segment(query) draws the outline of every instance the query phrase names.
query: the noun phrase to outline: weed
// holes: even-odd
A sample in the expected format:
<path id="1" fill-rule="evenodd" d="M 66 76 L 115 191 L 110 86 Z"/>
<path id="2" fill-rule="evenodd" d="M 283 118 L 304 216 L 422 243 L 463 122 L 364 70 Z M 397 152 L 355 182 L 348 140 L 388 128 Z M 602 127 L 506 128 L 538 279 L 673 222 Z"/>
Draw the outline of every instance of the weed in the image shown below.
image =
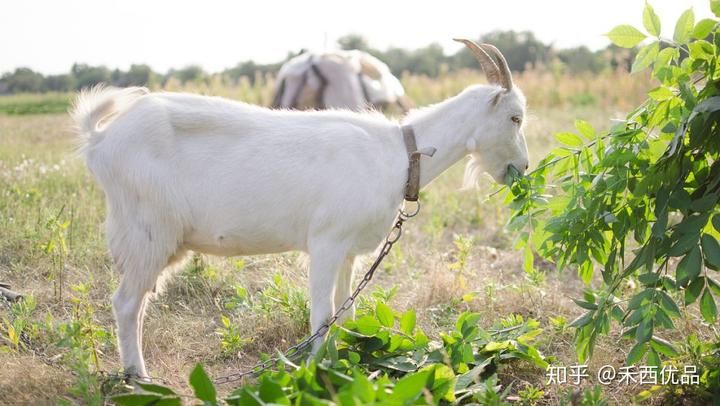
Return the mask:
<path id="1" fill-rule="evenodd" d="M 455 257 L 455 261 L 450 264 L 449 267 L 451 269 L 457 271 L 461 274 L 465 274 L 467 272 L 467 268 L 468 260 L 470 256 L 470 251 L 474 244 L 474 239 L 472 236 L 462 235 L 456 235 L 453 242 L 457 251 Z"/>
<path id="2" fill-rule="evenodd" d="M 92 281 L 71 286 L 71 289 L 74 293 L 71 302 L 73 306 L 72 317 L 70 321 L 65 323 L 60 323 L 56 326 L 49 325 L 51 335 L 58 337 L 56 345 L 67 350 L 63 356 L 64 363 L 72 369 L 75 377 L 73 386 L 68 389 L 68 393 L 73 396 L 82 399 L 84 404 L 97 405 L 103 405 L 101 382 L 97 372 L 102 370 L 99 359 L 100 349 L 109 348 L 114 344 L 113 334 L 95 321 L 95 308 L 90 301 L 89 293 L 92 285 Z"/>
<path id="3" fill-rule="evenodd" d="M 38 335 L 38 329 L 36 324 L 32 322 L 31 317 L 36 308 L 37 303 L 34 296 L 28 295 L 22 300 L 12 304 L 10 308 L 11 319 L 3 318 L 3 329 L 1 337 L 11 345 L 10 349 L 18 350 L 24 345 L 23 334 L 27 339 L 32 339 Z"/>
<path id="4" fill-rule="evenodd" d="M 251 339 L 247 339 L 242 337 L 238 326 L 230 321 L 229 317 L 223 316 L 221 318 L 222 326 L 216 329 L 216 333 L 221 337 L 221 345 L 224 356 L 236 356 L 244 348 L 246 344 L 252 341 Z"/>
<path id="5" fill-rule="evenodd" d="M 247 307 L 250 305 L 250 298 L 246 289 L 239 285 L 234 286 L 234 293 L 232 296 L 225 298 L 223 303 L 223 307 L 228 310 L 234 310 L 244 306 Z"/>
<path id="6" fill-rule="evenodd" d="M 45 224 L 45 228 L 50 235 L 44 247 L 44 252 L 51 257 L 53 265 L 53 270 L 50 275 L 50 279 L 53 283 L 56 301 L 62 301 L 63 290 L 64 286 L 64 273 L 66 266 L 68 251 L 66 240 L 67 230 L 70 224 L 70 220 L 62 221 L 60 219 L 66 206 L 62 206 L 56 215 L 49 218 Z"/>
<path id="7" fill-rule="evenodd" d="M 299 288 L 284 278 L 280 274 L 276 274 L 266 288 L 265 288 L 253 298 L 253 308 L 270 319 L 277 313 L 283 314 L 291 320 L 295 326 L 304 327 L 309 323 L 309 317 L 310 313 L 307 296 L 305 289 Z"/>
<path id="8" fill-rule="evenodd" d="M 524 389 L 517 391 L 520 398 L 519 404 L 522 405 L 533 406 L 538 404 L 543 397 L 544 393 L 545 392 L 532 385 L 527 385 Z"/>
<path id="9" fill-rule="evenodd" d="M 376 286 L 373 291 L 371 291 L 369 295 L 362 295 L 357 298 L 357 307 L 358 311 L 363 311 L 368 312 L 375 308 L 378 302 L 389 303 L 394 299 L 398 292 L 398 285 L 394 285 L 388 289 L 386 289 L 381 286 Z"/>
<path id="10" fill-rule="evenodd" d="M 571 388 L 563 389 L 559 404 L 563 406 L 575 405 L 582 406 L 604 406 L 608 404 L 608 401 L 602 396 L 602 389 L 599 385 L 594 387 L 585 389 L 577 390 Z"/>

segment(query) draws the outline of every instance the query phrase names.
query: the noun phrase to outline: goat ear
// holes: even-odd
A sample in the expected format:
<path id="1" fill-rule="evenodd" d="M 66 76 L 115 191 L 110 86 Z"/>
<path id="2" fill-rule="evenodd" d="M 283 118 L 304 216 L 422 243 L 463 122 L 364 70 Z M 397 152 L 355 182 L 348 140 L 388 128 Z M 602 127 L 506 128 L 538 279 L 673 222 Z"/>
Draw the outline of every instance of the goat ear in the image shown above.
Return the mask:
<path id="1" fill-rule="evenodd" d="M 503 96 L 505 92 L 496 92 L 492 97 L 491 102 L 491 106 L 496 107 L 499 103 L 500 100 Z"/>

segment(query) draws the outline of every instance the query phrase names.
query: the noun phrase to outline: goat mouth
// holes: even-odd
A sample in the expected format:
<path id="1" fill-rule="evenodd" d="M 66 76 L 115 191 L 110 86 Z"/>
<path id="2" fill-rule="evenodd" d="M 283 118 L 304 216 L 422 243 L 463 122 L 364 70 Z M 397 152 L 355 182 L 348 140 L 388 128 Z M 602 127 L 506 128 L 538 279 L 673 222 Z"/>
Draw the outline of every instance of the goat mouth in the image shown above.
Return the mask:
<path id="1" fill-rule="evenodd" d="M 514 181 L 522 176 L 520 171 L 512 164 L 509 164 L 506 169 L 503 179 L 505 185 L 510 186 L 514 183 Z"/>

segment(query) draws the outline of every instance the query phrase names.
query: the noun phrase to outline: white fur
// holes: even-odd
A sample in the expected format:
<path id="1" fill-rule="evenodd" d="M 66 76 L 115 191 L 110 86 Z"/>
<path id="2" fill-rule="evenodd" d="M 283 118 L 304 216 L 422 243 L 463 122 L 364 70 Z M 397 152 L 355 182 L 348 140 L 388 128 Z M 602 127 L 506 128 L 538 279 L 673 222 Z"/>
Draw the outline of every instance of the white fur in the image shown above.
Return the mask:
<path id="1" fill-rule="evenodd" d="M 276 79 L 278 83 L 284 82 L 279 107 L 290 107 L 317 108 L 314 104 L 316 94 L 320 88 L 320 80 L 311 69 L 311 64 L 315 64 L 316 67 L 327 80 L 327 86 L 323 92 L 324 108 L 344 108 L 354 110 L 362 110 L 370 105 L 377 106 L 398 103 L 405 93 L 402 84 L 391 72 L 387 65 L 372 55 L 358 50 L 349 51 L 337 51 L 323 54 L 305 53 L 291 59 L 282 66 Z M 375 78 L 363 72 L 363 65 L 375 71 Z M 299 106 L 292 106 L 293 98 L 300 92 Z M 359 80 L 361 79 L 369 100 L 366 100 Z M 306 78 L 303 83 L 303 74 Z"/>
<path id="2" fill-rule="evenodd" d="M 294 111 L 272 110 L 219 98 L 177 93 L 149 93 L 143 89 L 96 89 L 79 95 L 73 114 L 84 144 L 82 149 L 88 166 L 105 191 L 107 206 L 107 240 L 116 267 L 123 275 L 112 300 L 118 326 L 119 348 L 125 368 L 146 377 L 147 373 L 141 351 L 142 321 L 147 294 L 152 291 L 161 273 L 189 250 L 225 256 L 263 254 L 299 249 L 310 254 L 311 327 L 313 331 L 344 301 L 351 289 L 353 258 L 376 248 L 388 230 L 402 201 L 408 163 L 399 124 L 376 113 L 356 113 L 348 111 Z M 522 171 L 527 165 L 527 153 L 521 127 L 511 121 L 511 116 L 524 116 L 525 100 L 519 88 L 503 94 L 495 106 L 491 101 L 503 90 L 495 86 L 472 86 L 453 98 L 410 114 L 402 123 L 414 126 L 419 148 L 437 147 L 434 158 L 422 157 L 421 182 L 423 186 L 470 152 L 473 156 L 473 173 L 482 167 L 500 182 L 509 163 Z"/>

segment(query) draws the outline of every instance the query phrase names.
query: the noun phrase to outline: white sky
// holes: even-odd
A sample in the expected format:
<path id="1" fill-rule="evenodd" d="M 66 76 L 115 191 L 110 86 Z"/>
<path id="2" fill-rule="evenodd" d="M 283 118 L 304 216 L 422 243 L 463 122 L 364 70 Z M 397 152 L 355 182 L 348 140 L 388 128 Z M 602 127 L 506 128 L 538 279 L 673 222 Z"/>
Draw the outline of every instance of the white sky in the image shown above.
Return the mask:
<path id="1" fill-rule="evenodd" d="M 125 69 L 132 63 L 146 63 L 159 72 L 196 63 L 212 72 L 233 66 L 240 61 L 250 59 L 263 63 L 279 61 L 290 50 L 308 49 L 321 50 L 333 48 L 337 38 L 348 33 L 358 33 L 368 38 L 371 45 L 381 50 L 391 46 L 417 48 L 438 41 L 449 53 L 461 48 L 450 38 L 462 36 L 474 38 L 491 30 L 531 30 L 543 41 L 562 47 L 586 45 L 594 50 L 610 43 L 603 35 L 616 25 L 626 22 L 641 28 L 644 0 L 473 0 L 410 1 L 372 0 L 353 1 L 327 0 L 278 1 L 203 0 L 199 1 L 137 0 L 5 0 L 0 8 L 0 73 L 25 65 L 44 73 L 65 73 L 75 61 Z M 708 0 L 652 0 L 652 4 L 662 21 L 662 34 L 671 38 L 676 18 L 687 8 L 693 7 L 697 20 L 711 16 Z"/>

